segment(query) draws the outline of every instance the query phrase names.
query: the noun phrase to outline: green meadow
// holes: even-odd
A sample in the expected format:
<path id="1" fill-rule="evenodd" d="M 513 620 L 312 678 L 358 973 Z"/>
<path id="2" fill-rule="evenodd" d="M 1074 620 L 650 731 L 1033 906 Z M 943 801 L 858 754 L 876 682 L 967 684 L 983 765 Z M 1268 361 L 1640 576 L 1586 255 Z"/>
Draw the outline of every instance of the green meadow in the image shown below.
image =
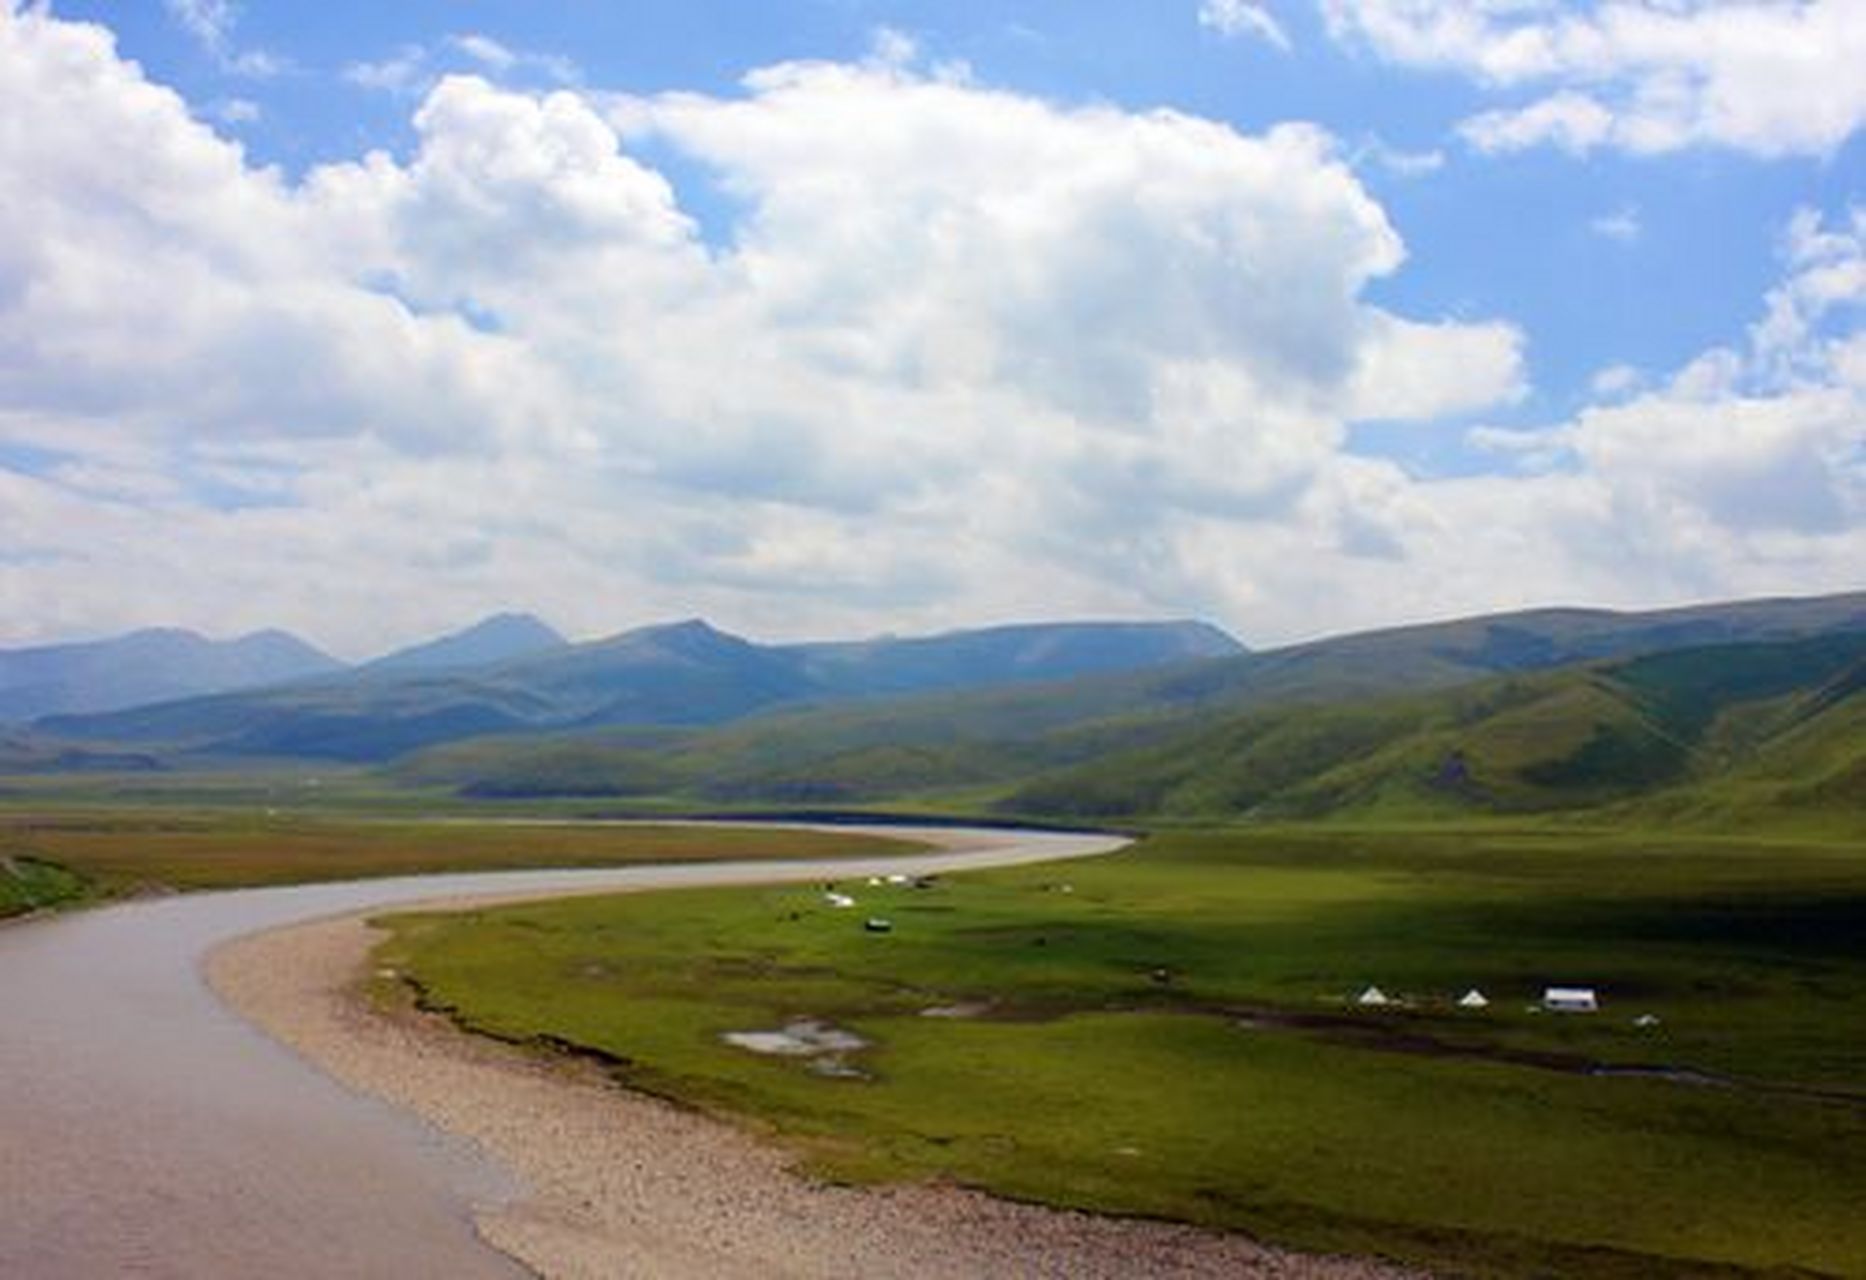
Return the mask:
<path id="1" fill-rule="evenodd" d="M 1611 1276 L 1866 1273 L 1866 852 L 1849 842 L 1479 826 L 1164 832 L 1112 857 L 940 879 L 928 888 L 843 882 L 854 908 L 828 906 L 822 886 L 673 893 L 397 918 L 384 955 L 428 1006 L 505 1040 L 584 1049 L 629 1083 L 779 1136 L 815 1174 L 838 1180 L 944 1179 L 1027 1199 L 1235 1228 L 1301 1248 L 1384 1254 L 1458 1274 Z M 724 1042 L 725 1033 L 778 1030 L 806 1017 L 862 1037 L 867 1047 L 820 1058 L 765 1056 Z M 1603 1003 L 1595 1016 L 1536 1012 L 1544 985 L 1596 986 Z M 1352 997 L 1372 983 L 1402 1003 L 1363 1011 Z M 1452 1003 L 1474 985 L 1494 1002 L 1478 1013 Z"/>

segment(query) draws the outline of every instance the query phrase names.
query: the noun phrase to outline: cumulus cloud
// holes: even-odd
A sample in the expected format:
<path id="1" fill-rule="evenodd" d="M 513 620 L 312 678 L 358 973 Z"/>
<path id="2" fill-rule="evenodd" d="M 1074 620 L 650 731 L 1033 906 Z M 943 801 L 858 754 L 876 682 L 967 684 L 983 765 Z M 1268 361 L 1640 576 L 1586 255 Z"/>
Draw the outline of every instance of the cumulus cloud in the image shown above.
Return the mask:
<path id="1" fill-rule="evenodd" d="M 1336 38 L 1400 65 L 1461 73 L 1500 93 L 1530 92 L 1531 99 L 1487 111 L 1466 122 L 1463 133 L 1479 150 L 1496 151 L 1551 144 L 1580 152 L 1603 146 L 1645 154 L 1707 144 L 1763 155 L 1830 153 L 1866 121 L 1866 6 L 1858 0 L 1601 0 L 1573 5 L 1550 0 L 1320 0 L 1327 26 Z"/>
<path id="2" fill-rule="evenodd" d="M 355 651 L 497 607 L 532 606 L 583 632 L 698 611 L 761 635 L 903 630 L 1030 616 L 1207 612 L 1260 640 L 1531 598 L 1613 599 L 1826 578 L 1858 562 L 1858 343 L 1849 337 L 1861 228 L 1802 219 L 1786 233 L 1784 280 L 1740 354 L 1704 361 L 1685 409 L 1685 378 L 1557 429 L 1562 469 L 1429 483 L 1347 448 L 1354 420 L 1468 416 L 1523 392 L 1523 336 L 1507 322 L 1404 315 L 1368 301 L 1370 286 L 1404 267 L 1403 241 L 1330 136 L 1300 124 L 1253 135 L 1177 112 L 1061 107 L 890 58 L 766 67 L 731 95 L 520 92 L 472 75 L 441 76 L 421 96 L 408 154 L 371 153 L 291 179 L 258 166 L 115 52 L 104 30 L 0 6 L 0 92 L 14 129 L 0 131 L 0 505 L 9 520 L 0 614 L 37 636 L 168 620 L 226 631 L 280 622 Z M 736 221 L 709 242 L 647 155 L 674 152 L 732 197 Z M 1740 509 L 1732 495 L 1756 476 L 1809 503 Z M 1638 558 L 1614 549 L 1626 526 L 1650 540 Z M 1668 448 L 1682 451 L 1672 478 L 1651 469 Z"/>
<path id="3" fill-rule="evenodd" d="M 1588 491 L 1622 538 L 1675 582 L 1741 581 L 1761 584 L 1770 570 L 1780 573 L 1826 564 L 1829 584 L 1845 585 L 1866 561 L 1866 373 L 1853 361 L 1861 312 L 1866 309 L 1866 212 L 1858 210 L 1831 226 L 1809 211 L 1796 215 L 1784 239 L 1784 280 L 1764 299 L 1764 313 L 1741 348 L 1716 348 L 1691 361 L 1663 384 L 1641 392 L 1638 374 L 1618 367 L 1602 372 L 1596 388 L 1612 397 L 1551 432 L 1520 433 L 1507 444 L 1498 433 L 1483 433 L 1476 444 L 1520 450 L 1537 468 L 1564 463 L 1563 487 Z"/>

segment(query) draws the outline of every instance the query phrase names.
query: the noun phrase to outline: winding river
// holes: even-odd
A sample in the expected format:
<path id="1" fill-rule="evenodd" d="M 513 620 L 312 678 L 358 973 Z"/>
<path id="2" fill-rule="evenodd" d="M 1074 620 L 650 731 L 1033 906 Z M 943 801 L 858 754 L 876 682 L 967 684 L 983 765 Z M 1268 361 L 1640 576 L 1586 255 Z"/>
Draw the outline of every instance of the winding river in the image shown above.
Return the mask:
<path id="1" fill-rule="evenodd" d="M 735 863 L 425 876 L 186 895 L 16 923 L 0 929 L 0 1276 L 27 1278 L 270 1276 L 311 1277 L 518 1277 L 528 1274 L 477 1239 L 469 1217 L 471 1205 L 517 1194 L 520 1188 L 473 1151 L 387 1104 L 345 1089 L 248 1024 L 216 998 L 202 979 L 202 961 L 217 945 L 243 935 L 325 917 L 428 903 L 961 870 L 1107 853 L 1126 842 L 1115 838 L 1035 832 L 890 827 L 870 831 L 925 841 L 935 852 L 888 859 Z"/>

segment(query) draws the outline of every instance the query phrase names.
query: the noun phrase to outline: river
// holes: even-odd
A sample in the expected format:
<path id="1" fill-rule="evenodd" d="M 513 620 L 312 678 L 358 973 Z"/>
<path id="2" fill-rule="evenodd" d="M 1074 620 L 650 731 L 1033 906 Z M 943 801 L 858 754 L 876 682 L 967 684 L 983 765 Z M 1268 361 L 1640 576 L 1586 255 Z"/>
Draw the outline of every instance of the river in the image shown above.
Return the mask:
<path id="1" fill-rule="evenodd" d="M 235 937 L 317 918 L 432 902 L 951 871 L 1104 853 L 1125 842 L 1111 838 L 1027 832 L 892 827 L 874 832 L 922 840 L 941 851 L 890 859 L 739 863 L 426 876 L 183 895 L 19 922 L 0 928 L 0 1276 L 30 1280 L 154 1277 L 511 1278 L 528 1274 L 474 1236 L 469 1209 L 521 1190 L 476 1152 L 388 1105 L 341 1087 L 243 1020 L 216 998 L 201 977 L 204 957 Z"/>

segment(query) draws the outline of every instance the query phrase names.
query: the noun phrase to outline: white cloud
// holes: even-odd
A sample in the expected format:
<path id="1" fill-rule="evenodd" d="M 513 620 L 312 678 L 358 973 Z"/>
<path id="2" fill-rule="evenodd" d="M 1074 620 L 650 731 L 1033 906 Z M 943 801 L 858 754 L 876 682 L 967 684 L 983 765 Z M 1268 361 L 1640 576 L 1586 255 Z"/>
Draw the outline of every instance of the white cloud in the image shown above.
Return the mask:
<path id="1" fill-rule="evenodd" d="M 1622 244 L 1630 244 L 1639 240 L 1643 232 L 1643 223 L 1639 209 L 1629 204 L 1610 213 L 1599 215 L 1589 221 L 1589 230 L 1600 237 Z"/>
<path id="2" fill-rule="evenodd" d="M 1637 368 L 1623 363 L 1615 363 L 1598 370 L 1590 380 L 1589 387 L 1596 399 L 1605 400 L 1617 399 L 1631 393 L 1642 385 L 1644 377 Z"/>
<path id="3" fill-rule="evenodd" d="M 207 108 L 213 117 L 229 125 L 238 125 L 252 123 L 260 119 L 263 113 L 258 103 L 249 99 L 236 97 L 216 101 Z"/>
<path id="4" fill-rule="evenodd" d="M 237 9 L 229 0 L 164 0 L 171 14 L 198 42 L 207 47 L 217 49 L 226 45 L 229 32 L 236 19 Z"/>
<path id="5" fill-rule="evenodd" d="M 1358 168 L 1370 160 L 1383 171 L 1402 178 L 1419 178 L 1435 173 L 1443 168 L 1446 158 L 1444 152 L 1438 149 L 1410 150 L 1394 147 L 1377 137 L 1367 139 L 1357 150 L 1356 161 Z"/>
<path id="6" fill-rule="evenodd" d="M 281 622 L 354 652 L 497 607 L 534 606 L 581 632 L 700 612 L 761 635 L 907 630 L 1036 615 L 1209 613 L 1262 641 L 1402 617 L 1557 598 L 1613 601 L 1830 583 L 1866 561 L 1859 533 L 1858 227 L 1800 219 L 1786 237 L 1784 278 L 1743 347 L 1544 434 L 1561 467 L 1429 483 L 1346 449 L 1354 419 L 1467 415 L 1522 391 L 1522 337 L 1510 324 L 1404 316 L 1368 301 L 1369 287 L 1403 267 L 1404 244 L 1330 137 L 1301 125 L 1250 135 L 1179 113 L 1066 108 L 883 60 L 767 67 L 731 96 L 520 93 L 471 76 L 442 76 L 422 98 L 408 156 L 373 153 L 293 179 L 258 167 L 115 53 L 102 30 L 0 7 L 0 167 L 0 445 L 38 450 L 50 463 L 0 474 L 9 555 L 0 560 L 0 616 L 43 635 L 167 620 L 224 632 Z M 670 183 L 637 155 L 645 139 L 710 171 L 743 211 L 719 243 L 703 242 Z M 1744 507 L 1733 497 L 1753 481 L 1781 497 Z"/>
<path id="7" fill-rule="evenodd" d="M 1197 15 L 1198 23 L 1227 37 L 1246 37 L 1260 39 L 1285 51 L 1291 50 L 1291 43 L 1286 32 L 1265 5 L 1244 0 L 1201 0 Z"/>
<path id="8" fill-rule="evenodd" d="M 424 95 L 449 71 L 465 69 L 506 82 L 567 86 L 577 84 L 581 77 L 575 62 L 565 57 L 514 49 L 489 35 L 468 32 L 455 34 L 433 44 L 406 43 L 384 59 L 349 63 L 341 73 L 344 80 L 363 88 L 412 98 Z"/>
<path id="9" fill-rule="evenodd" d="M 462 52 L 494 71 L 508 70 L 517 62 L 517 55 L 499 41 L 481 34 L 468 33 L 451 37 L 451 43 Z"/>
<path id="10" fill-rule="evenodd" d="M 1608 399 L 1559 428 L 1545 432 L 1481 433 L 1473 443 L 1518 450 L 1537 468 L 1564 461 L 1562 485 L 1589 488 L 1619 535 L 1653 573 L 1684 581 L 1764 584 L 1767 575 L 1825 566 L 1818 581 L 1837 587 L 1855 579 L 1866 554 L 1866 373 L 1853 361 L 1859 315 L 1866 306 L 1866 211 L 1857 211 L 1833 228 L 1807 212 L 1796 217 L 1785 240 L 1786 278 L 1766 298 L 1764 319 L 1751 331 L 1745 350 L 1718 348 L 1700 355 L 1663 384 L 1640 393 L 1637 373 L 1619 366 L 1602 372 L 1595 386 Z M 1572 531 L 1557 536 L 1551 546 L 1581 542 Z"/>
<path id="11" fill-rule="evenodd" d="M 1614 113 L 1584 93 L 1565 91 L 1543 98 L 1524 109 L 1483 112 L 1460 124 L 1460 134 L 1478 150 L 1486 152 L 1508 152 L 1545 144 L 1576 153 L 1585 153 L 1607 142 L 1615 127 Z"/>
<path id="12" fill-rule="evenodd" d="M 344 79 L 362 88 L 398 94 L 417 93 L 431 83 L 430 53 L 423 45 L 406 43 L 393 54 L 380 60 L 354 62 L 343 68 L 342 75 Z"/>
<path id="13" fill-rule="evenodd" d="M 284 60 L 264 50 L 236 48 L 232 34 L 240 16 L 240 6 L 231 0 L 163 0 L 170 14 L 222 68 L 230 73 L 255 78 L 266 78 L 277 74 L 285 68 Z"/>
<path id="14" fill-rule="evenodd" d="M 1581 152 L 1603 146 L 1645 154 L 1707 144 L 1765 155 L 1831 153 L 1866 120 L 1866 5 L 1859 0 L 1602 0 L 1570 5 L 1548 0 L 1319 0 L 1333 36 L 1401 65 L 1463 73 L 1497 92 L 1546 89 L 1539 97 L 1481 113 L 1464 125 L 1465 137 L 1482 150 L 1510 150 L 1549 143 Z"/>
<path id="15" fill-rule="evenodd" d="M 517 50 L 489 36 L 479 33 L 462 33 L 449 37 L 447 44 L 491 72 L 500 75 L 519 73 L 535 73 L 547 81 L 559 84 L 573 84 L 581 77 L 574 62 L 562 56 Z"/>
<path id="16" fill-rule="evenodd" d="M 1382 315 L 1369 318 L 1369 331 L 1355 379 L 1349 416 L 1358 419 L 1404 419 L 1424 421 L 1477 410 L 1519 398 L 1524 390 L 1521 365 L 1522 334 L 1511 325 L 1496 322 L 1481 325 L 1453 322 L 1424 324 Z"/>
<path id="17" fill-rule="evenodd" d="M 884 26 L 872 33 L 869 62 L 885 67 L 900 69 L 910 67 L 920 56 L 919 45 L 912 35 L 898 29 Z"/>

